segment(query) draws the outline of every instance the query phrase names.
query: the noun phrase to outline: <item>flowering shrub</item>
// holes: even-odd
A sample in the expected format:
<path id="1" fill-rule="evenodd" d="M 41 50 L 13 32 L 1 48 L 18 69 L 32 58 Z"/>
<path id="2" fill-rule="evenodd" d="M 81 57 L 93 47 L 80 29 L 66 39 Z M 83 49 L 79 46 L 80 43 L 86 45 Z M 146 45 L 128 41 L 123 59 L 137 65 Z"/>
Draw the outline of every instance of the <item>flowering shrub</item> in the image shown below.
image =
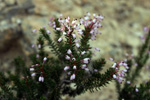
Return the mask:
<path id="1" fill-rule="evenodd" d="M 62 95 L 68 95 L 74 97 L 89 90 L 92 92 L 95 90 L 99 90 L 102 86 L 106 86 L 110 81 L 115 80 L 118 94 L 118 100 L 133 100 L 137 99 L 144 100 L 150 100 L 150 92 L 149 88 L 150 86 L 150 82 L 145 83 L 141 84 L 141 86 L 137 88 L 134 82 L 140 71 L 144 66 L 149 58 L 150 44 L 150 32 L 148 28 L 145 28 L 145 35 L 141 38 L 144 44 L 139 52 L 139 56 L 131 59 L 127 58 L 126 60 L 118 61 L 114 62 L 113 58 L 110 58 L 111 61 L 113 61 L 112 67 L 110 66 L 104 73 L 100 73 L 106 63 L 105 58 L 100 58 L 96 60 L 92 60 L 92 56 L 94 56 L 92 49 L 96 51 L 100 51 L 100 49 L 95 47 L 91 47 L 88 40 L 96 40 L 96 36 L 101 33 L 98 29 L 102 27 L 101 23 L 104 18 L 102 15 L 99 15 L 87 13 L 83 18 L 77 19 L 71 19 L 70 17 L 63 19 L 62 13 L 59 18 L 55 18 L 51 17 L 48 25 L 54 29 L 55 37 L 53 40 L 51 37 L 52 32 L 45 27 L 40 29 L 40 36 L 37 43 L 38 53 L 31 55 L 31 59 L 32 63 L 30 68 L 26 66 L 24 62 L 20 56 L 14 60 L 14 64 L 16 65 L 15 74 L 8 73 L 8 78 L 2 73 L 0 73 L 0 85 L 1 89 L 0 94 L 1 99 L 21 100 L 19 99 L 36 100 L 60 100 Z M 49 53 L 44 51 L 46 46 L 50 47 L 51 52 L 55 57 L 49 55 Z M 135 62 L 137 66 L 136 69 L 132 69 L 133 63 Z M 38 31 L 35 29 L 31 32 L 35 33 Z M 32 45 L 32 49 L 36 47 L 36 45 Z M 11 81 L 14 84 L 8 85 Z M 125 86 L 121 89 L 121 84 Z M 74 87 L 70 86 L 74 83 Z"/>

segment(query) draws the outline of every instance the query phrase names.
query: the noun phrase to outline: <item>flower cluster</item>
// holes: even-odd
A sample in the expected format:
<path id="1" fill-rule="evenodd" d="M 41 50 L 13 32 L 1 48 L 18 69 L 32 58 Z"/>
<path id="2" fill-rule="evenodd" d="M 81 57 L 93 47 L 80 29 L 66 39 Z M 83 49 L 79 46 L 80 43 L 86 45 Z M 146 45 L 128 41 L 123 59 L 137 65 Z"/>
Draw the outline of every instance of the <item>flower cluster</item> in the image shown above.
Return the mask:
<path id="1" fill-rule="evenodd" d="M 94 14 L 92 15 L 88 12 L 83 18 L 77 19 L 71 19 L 70 17 L 66 18 L 63 18 L 63 16 L 61 13 L 58 19 L 56 19 L 52 17 L 50 18 L 50 22 L 47 24 L 55 30 L 61 33 L 61 36 L 57 39 L 58 43 L 62 42 L 62 41 L 65 36 L 65 38 L 68 37 L 69 39 L 69 43 L 73 38 L 76 47 L 79 48 L 80 48 L 80 44 L 79 43 L 81 38 L 78 39 L 78 37 L 85 35 L 84 31 L 88 30 L 88 35 L 89 35 L 91 40 L 95 40 L 97 34 L 101 34 L 101 32 L 97 29 L 101 27 L 102 27 L 101 23 L 104 18 L 102 15 L 98 15 Z M 70 62 L 69 65 L 64 67 L 64 71 L 67 71 L 69 76 L 70 75 L 71 75 L 70 80 L 74 80 L 76 75 L 79 70 L 82 70 L 89 71 L 88 67 L 87 69 L 87 64 L 89 64 L 90 58 L 87 57 L 83 58 L 83 56 L 86 52 L 87 50 L 81 52 L 77 55 L 81 55 L 79 57 L 75 57 L 72 53 L 71 49 L 72 48 L 68 49 L 66 54 L 64 58 Z M 41 76 L 39 77 L 39 81 L 43 82 L 44 81 L 43 72 L 41 72 Z M 95 51 L 100 51 L 99 48 L 94 48 Z M 46 30 L 47 34 L 48 34 L 52 33 L 48 30 Z M 31 32 L 35 33 L 37 30 L 35 29 Z M 41 47 L 40 43 L 38 46 L 39 50 Z M 32 73 L 32 76 L 35 76 L 36 73 Z M 39 57 L 38 53 L 37 55 L 37 59 Z M 45 25 L 43 28 L 46 29 Z M 31 70 L 34 69 L 33 66 Z M 34 45 L 31 46 L 34 47 Z"/>
<path id="2" fill-rule="evenodd" d="M 123 83 L 121 82 L 124 80 L 125 76 L 125 74 L 129 68 L 127 64 L 128 63 L 126 63 L 122 61 L 118 62 L 120 63 L 114 63 L 112 67 L 113 68 L 114 68 L 116 73 L 114 74 L 113 75 L 114 80 L 115 78 L 119 83 Z M 122 68 L 121 69 L 121 67 L 122 67 Z"/>
<path id="3" fill-rule="evenodd" d="M 71 75 L 70 80 L 74 80 L 76 75 L 77 71 L 82 69 L 86 71 L 90 71 L 89 70 L 87 67 L 88 62 L 89 64 L 90 58 L 85 58 L 78 61 L 76 59 L 73 55 L 71 50 L 69 48 L 67 51 L 67 54 L 65 58 L 67 59 L 65 60 L 69 60 L 72 64 L 72 66 L 66 66 L 64 67 L 64 71 L 68 71 L 68 75 Z M 84 50 L 82 53 L 81 51 L 80 57 L 84 55 L 86 53 Z M 83 64 L 79 67 L 77 65 L 79 64 Z"/>
<path id="4" fill-rule="evenodd" d="M 96 34 L 101 33 L 98 29 L 98 28 L 103 26 L 100 24 L 101 22 L 104 18 L 102 15 L 99 15 L 93 14 L 93 18 L 90 13 L 88 13 L 83 17 L 85 18 L 80 18 L 79 20 L 75 19 L 74 19 L 71 21 L 70 17 L 63 19 L 62 16 L 63 16 L 62 13 L 58 19 L 57 19 L 61 26 L 62 27 L 55 27 L 57 26 L 55 20 L 54 22 L 54 18 L 52 16 L 50 19 L 49 26 L 54 28 L 54 29 L 58 31 L 62 31 L 63 35 L 67 35 L 71 34 L 73 38 L 77 39 L 76 38 L 76 34 L 81 35 L 83 35 L 83 29 L 84 31 L 83 27 L 86 28 L 88 27 L 92 29 L 90 31 L 91 37 L 92 38 L 90 39 L 95 40 L 96 36 Z M 60 37 L 58 40 L 58 42 L 61 42 L 63 39 L 63 37 Z M 76 42 L 77 43 L 76 46 L 79 47 L 79 44 Z M 66 31 L 67 30 L 69 31 Z"/>
<path id="5" fill-rule="evenodd" d="M 31 74 L 32 78 L 33 77 L 37 74 L 40 74 L 39 81 L 40 82 L 44 82 L 44 75 L 43 66 L 47 59 L 47 57 L 45 57 L 44 56 L 42 65 L 38 64 L 32 65 L 30 69 L 30 71 L 34 73 Z M 37 71 L 35 69 L 37 68 L 35 67 L 40 67 L 39 70 L 40 68 L 40 73 L 38 73 L 32 71 Z"/>

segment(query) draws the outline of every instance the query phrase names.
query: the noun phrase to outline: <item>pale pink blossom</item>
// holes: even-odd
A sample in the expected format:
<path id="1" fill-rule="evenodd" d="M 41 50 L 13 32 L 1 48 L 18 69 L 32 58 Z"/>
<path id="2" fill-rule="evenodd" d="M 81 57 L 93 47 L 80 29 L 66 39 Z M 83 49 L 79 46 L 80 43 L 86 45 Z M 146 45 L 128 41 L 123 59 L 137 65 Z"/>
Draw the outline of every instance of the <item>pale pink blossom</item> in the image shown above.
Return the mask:
<path id="1" fill-rule="evenodd" d="M 67 54 L 71 55 L 72 53 L 73 52 L 69 49 L 68 48 Z"/>
<path id="2" fill-rule="evenodd" d="M 41 44 L 39 44 L 38 46 L 39 50 L 41 48 Z"/>
<path id="3" fill-rule="evenodd" d="M 30 71 L 34 71 L 34 68 L 30 68 Z"/>
<path id="4" fill-rule="evenodd" d="M 70 60 L 70 57 L 67 55 L 65 56 L 66 60 Z"/>
<path id="5" fill-rule="evenodd" d="M 75 74 L 72 74 L 70 78 L 70 80 L 74 80 L 75 78 Z"/>
<path id="6" fill-rule="evenodd" d="M 36 74 L 37 73 L 32 73 L 31 75 L 33 78 Z"/>
<path id="7" fill-rule="evenodd" d="M 83 61 L 83 63 L 87 63 L 85 64 L 89 63 L 90 58 L 84 58 Z"/>
<path id="8" fill-rule="evenodd" d="M 84 51 L 80 53 L 82 54 L 80 55 L 83 55 L 87 52 Z"/>
<path id="9" fill-rule="evenodd" d="M 39 82 L 44 82 L 44 77 L 42 76 L 39 77 Z"/>
<path id="10" fill-rule="evenodd" d="M 76 67 L 74 64 L 73 69 L 77 69 L 77 65 Z"/>
<path id="11" fill-rule="evenodd" d="M 32 33 L 36 33 L 37 31 L 37 29 L 33 29 L 32 32 Z"/>
<path id="12" fill-rule="evenodd" d="M 62 40 L 61 36 L 58 40 L 58 42 L 61 42 Z"/>
<path id="13" fill-rule="evenodd" d="M 71 68 L 68 66 L 67 65 L 64 69 L 64 71 L 66 71 Z"/>
<path id="14" fill-rule="evenodd" d="M 47 59 L 47 57 L 44 57 L 43 61 L 44 63 Z"/>

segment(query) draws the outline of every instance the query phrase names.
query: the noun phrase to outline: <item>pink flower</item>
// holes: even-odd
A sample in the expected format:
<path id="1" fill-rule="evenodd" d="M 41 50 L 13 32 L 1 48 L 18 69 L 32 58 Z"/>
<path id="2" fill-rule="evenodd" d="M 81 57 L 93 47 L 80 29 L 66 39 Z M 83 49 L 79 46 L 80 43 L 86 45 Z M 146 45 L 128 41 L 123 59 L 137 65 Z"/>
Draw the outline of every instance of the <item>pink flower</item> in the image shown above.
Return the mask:
<path id="1" fill-rule="evenodd" d="M 73 58 L 72 57 L 72 61 L 75 61 L 77 59 Z"/>
<path id="2" fill-rule="evenodd" d="M 113 77 L 115 79 L 118 77 L 114 74 Z"/>
<path id="3" fill-rule="evenodd" d="M 96 51 L 100 51 L 100 49 L 99 48 L 95 48 Z"/>
<path id="4" fill-rule="evenodd" d="M 32 48 L 36 47 L 34 46 L 36 45 L 32 44 Z"/>
<path id="5" fill-rule="evenodd" d="M 37 73 L 32 73 L 31 75 L 33 78 L 36 74 Z"/>
<path id="6" fill-rule="evenodd" d="M 46 29 L 46 26 L 43 26 L 43 29 Z"/>
<path id="7" fill-rule="evenodd" d="M 39 54 L 36 54 L 36 58 L 39 58 Z"/>
<path id="8" fill-rule="evenodd" d="M 89 71 L 89 69 L 87 68 L 85 68 L 85 71 Z"/>
<path id="9" fill-rule="evenodd" d="M 65 58 L 68 60 L 70 60 L 70 58 L 67 54 Z"/>
<path id="10" fill-rule="evenodd" d="M 72 35 L 75 40 L 76 36 L 75 33 L 74 35 L 73 33 Z"/>
<path id="11" fill-rule="evenodd" d="M 35 65 L 30 66 L 33 67 L 35 67 Z"/>
<path id="12" fill-rule="evenodd" d="M 54 18 L 52 17 L 50 17 L 50 21 L 54 20 Z"/>
<path id="13" fill-rule="evenodd" d="M 44 77 L 42 76 L 39 77 L 39 82 L 44 82 Z"/>
<path id="14" fill-rule="evenodd" d="M 80 45 L 77 43 L 76 44 L 76 45 L 79 49 Z"/>
<path id="15" fill-rule="evenodd" d="M 109 58 L 110 62 L 111 61 L 115 60 L 113 58 Z"/>
<path id="16" fill-rule="evenodd" d="M 67 65 L 64 69 L 64 71 L 66 71 L 71 68 L 68 66 Z"/>
<path id="17" fill-rule="evenodd" d="M 84 64 L 83 66 L 82 64 L 82 69 L 84 69 L 88 66 Z"/>
<path id="18" fill-rule="evenodd" d="M 74 69 L 78 68 L 74 65 L 73 68 Z"/>
<path id="19" fill-rule="evenodd" d="M 131 84 L 131 82 L 129 81 L 127 81 L 127 84 Z"/>
<path id="20" fill-rule="evenodd" d="M 75 74 L 72 74 L 70 78 L 70 80 L 74 80 L 75 78 Z"/>
<path id="21" fill-rule="evenodd" d="M 67 54 L 71 55 L 72 53 L 73 52 L 69 49 L 68 48 Z"/>
<path id="22" fill-rule="evenodd" d="M 34 71 L 34 68 L 30 68 L 30 71 Z"/>
<path id="23" fill-rule="evenodd" d="M 66 35 L 68 33 L 64 32 L 63 31 L 63 35 Z"/>
<path id="24" fill-rule="evenodd" d="M 83 63 L 87 63 L 85 64 L 89 63 L 90 58 L 84 58 L 83 61 Z"/>
<path id="25" fill-rule="evenodd" d="M 138 92 L 140 91 L 136 88 L 135 91 Z"/>
<path id="26" fill-rule="evenodd" d="M 60 31 L 62 29 L 60 28 L 56 28 L 57 31 Z"/>
<path id="27" fill-rule="evenodd" d="M 119 83 L 123 83 L 122 82 L 124 79 L 126 71 L 127 73 L 127 69 L 129 69 L 129 68 L 125 62 L 121 61 L 118 63 L 114 63 L 112 67 L 113 68 L 114 68 L 116 72 L 113 76 L 114 80 L 115 78 Z M 123 70 L 118 68 L 122 66 L 123 66 L 125 68 Z"/>
<path id="28" fill-rule="evenodd" d="M 32 33 L 36 33 L 37 31 L 37 29 L 33 29 L 32 32 Z"/>
<path id="29" fill-rule="evenodd" d="M 51 33 L 48 29 L 47 32 L 49 35 Z"/>
<path id="30" fill-rule="evenodd" d="M 58 42 L 61 42 L 62 40 L 61 36 L 58 40 Z"/>
<path id="31" fill-rule="evenodd" d="M 39 50 L 41 48 L 41 44 L 39 44 L 38 46 Z"/>
<path id="32" fill-rule="evenodd" d="M 80 53 L 82 54 L 80 55 L 83 55 L 87 52 L 84 51 Z"/>
<path id="33" fill-rule="evenodd" d="M 44 63 L 47 59 L 47 57 L 44 57 L 43 61 Z"/>
<path id="34" fill-rule="evenodd" d="M 73 20 L 72 23 L 73 26 L 76 22 L 76 20 Z"/>
<path id="35" fill-rule="evenodd" d="M 115 68 L 117 64 L 115 62 L 112 67 L 113 68 Z"/>

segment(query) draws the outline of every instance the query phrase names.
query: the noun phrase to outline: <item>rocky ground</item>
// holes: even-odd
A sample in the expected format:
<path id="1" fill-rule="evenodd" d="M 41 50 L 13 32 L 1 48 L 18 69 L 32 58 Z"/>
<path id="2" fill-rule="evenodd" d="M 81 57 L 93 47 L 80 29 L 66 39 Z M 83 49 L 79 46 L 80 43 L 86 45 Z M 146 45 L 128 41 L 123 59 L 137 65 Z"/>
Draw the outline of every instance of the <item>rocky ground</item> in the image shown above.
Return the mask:
<path id="1" fill-rule="evenodd" d="M 150 26 L 150 0 L 0 0 L 0 63 L 2 67 L 0 67 L 1 70 L 4 70 L 8 68 L 12 68 L 12 59 L 19 55 L 24 57 L 26 61 L 28 60 L 27 56 L 36 50 L 31 49 L 31 45 L 36 42 L 38 34 L 33 34 L 31 30 L 34 29 L 38 29 L 44 25 L 47 25 L 49 20 L 50 16 L 59 16 L 60 13 L 67 17 L 69 16 L 73 18 L 78 18 L 83 17 L 86 12 L 94 13 L 98 14 L 102 14 L 105 18 L 102 24 L 103 28 L 101 29 L 102 35 L 98 36 L 96 41 L 91 42 L 92 46 L 97 47 L 101 50 L 94 59 L 96 59 L 101 56 L 105 56 L 107 58 L 112 57 L 116 59 L 121 59 L 126 52 L 131 53 L 131 52 L 135 55 L 139 54 L 137 51 L 142 43 L 138 37 L 143 34 L 143 26 Z M 84 94 L 73 99 L 74 98 L 62 97 L 66 100 L 116 100 L 116 94 L 113 81 L 108 87 L 102 88 L 103 91 L 91 93 L 88 92 Z M 143 80 L 147 78 L 144 77 Z"/>

